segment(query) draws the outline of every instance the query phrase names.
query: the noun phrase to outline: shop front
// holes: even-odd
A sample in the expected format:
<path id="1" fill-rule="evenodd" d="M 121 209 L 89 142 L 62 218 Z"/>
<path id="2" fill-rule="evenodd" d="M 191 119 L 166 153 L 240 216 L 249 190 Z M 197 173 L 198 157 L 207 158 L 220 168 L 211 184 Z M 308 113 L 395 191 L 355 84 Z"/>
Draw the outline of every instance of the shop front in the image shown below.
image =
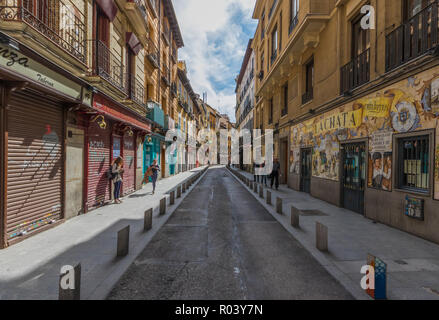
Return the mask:
<path id="1" fill-rule="evenodd" d="M 141 187 L 138 182 L 139 177 L 137 163 L 137 158 L 139 146 L 142 142 L 138 137 L 142 137 L 151 132 L 151 128 L 150 124 L 141 120 L 131 112 L 101 93 L 96 93 L 93 97 L 93 104 L 92 109 L 95 113 L 90 118 L 87 135 L 88 153 L 88 160 L 86 184 L 87 202 L 85 206 L 87 211 L 105 204 L 112 200 L 112 186 L 111 182 L 107 177 L 107 172 L 115 159 L 119 156 L 123 158 L 124 168 L 122 190 L 122 194 L 125 195 L 132 193 Z"/>
<path id="2" fill-rule="evenodd" d="M 364 215 L 371 219 L 398 228 L 439 244 L 439 165 L 439 77 L 439 67 L 435 67 L 377 91 L 365 95 L 325 113 L 290 127 L 290 173 L 289 184 L 291 188 L 311 193 L 315 197 Z"/>
<path id="3" fill-rule="evenodd" d="M 1 117 L 0 121 L 1 143 L 1 200 L 2 205 L 0 217 L 0 248 L 6 247 L 57 224 L 65 218 L 65 205 L 68 195 L 65 190 L 66 151 L 66 123 L 67 107 L 83 105 L 83 83 L 79 80 L 70 77 L 56 68 L 49 68 L 42 59 L 37 59 L 30 50 L 20 44 L 16 44 L 14 48 L 3 43 L 0 46 L 0 77 Z"/>

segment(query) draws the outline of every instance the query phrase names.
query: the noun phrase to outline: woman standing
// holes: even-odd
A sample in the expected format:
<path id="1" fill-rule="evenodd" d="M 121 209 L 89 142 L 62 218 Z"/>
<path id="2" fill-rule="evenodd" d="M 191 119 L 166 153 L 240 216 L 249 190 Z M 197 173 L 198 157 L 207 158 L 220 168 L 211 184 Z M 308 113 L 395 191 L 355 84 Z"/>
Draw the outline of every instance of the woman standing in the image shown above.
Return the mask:
<path id="1" fill-rule="evenodd" d="M 113 161 L 111 171 L 113 175 L 114 193 L 114 203 L 119 204 L 123 202 L 119 199 L 120 197 L 120 192 L 122 185 L 123 180 L 121 175 L 122 175 L 124 171 L 123 168 L 123 158 L 119 156 Z"/>
<path id="2" fill-rule="evenodd" d="M 159 166 L 157 164 L 157 160 L 154 160 L 152 165 L 147 169 L 152 171 L 151 179 L 152 179 L 153 186 L 153 190 L 152 194 L 156 193 L 155 192 L 157 179 L 158 179 L 158 171 L 161 171 Z"/>

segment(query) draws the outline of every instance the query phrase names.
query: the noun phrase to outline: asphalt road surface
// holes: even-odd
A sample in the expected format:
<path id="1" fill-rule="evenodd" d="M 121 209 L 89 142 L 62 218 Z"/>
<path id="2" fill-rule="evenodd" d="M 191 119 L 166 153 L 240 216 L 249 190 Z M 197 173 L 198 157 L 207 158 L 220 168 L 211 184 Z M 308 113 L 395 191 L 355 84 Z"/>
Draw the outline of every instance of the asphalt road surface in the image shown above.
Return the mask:
<path id="1" fill-rule="evenodd" d="M 251 300 L 340 299 L 352 299 L 351 295 L 307 252 L 225 168 L 211 168 L 206 175 L 182 203 L 173 215 L 138 257 L 109 295 L 108 299 L 183 300 L 238 300 L 247 299 Z"/>

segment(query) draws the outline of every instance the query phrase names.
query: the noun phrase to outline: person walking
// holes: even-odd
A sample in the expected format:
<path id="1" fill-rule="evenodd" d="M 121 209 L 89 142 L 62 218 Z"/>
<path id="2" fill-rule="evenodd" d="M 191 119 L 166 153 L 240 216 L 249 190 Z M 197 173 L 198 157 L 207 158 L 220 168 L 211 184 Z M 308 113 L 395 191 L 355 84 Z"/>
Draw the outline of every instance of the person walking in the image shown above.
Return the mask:
<path id="1" fill-rule="evenodd" d="M 275 183 L 276 190 L 278 190 L 279 186 L 280 167 L 280 164 L 277 158 L 274 159 L 272 174 L 271 172 L 271 188 L 273 188 L 273 184 Z"/>
<path id="2" fill-rule="evenodd" d="M 114 160 L 111 167 L 112 178 L 114 193 L 113 192 L 114 199 L 114 203 L 117 204 L 123 203 L 120 199 L 120 193 L 123 181 L 122 177 L 123 171 L 124 173 L 123 166 L 123 158 L 119 156 L 115 159 Z"/>
<path id="3" fill-rule="evenodd" d="M 154 160 L 152 165 L 147 169 L 150 170 L 151 170 L 152 174 L 151 173 L 151 178 L 153 185 L 153 190 L 152 194 L 155 194 L 156 185 L 158 177 L 158 172 L 161 171 L 159 166 L 157 164 L 157 160 Z"/>
<path id="4" fill-rule="evenodd" d="M 267 185 L 267 175 L 263 174 L 260 176 L 261 184 L 265 184 L 266 187 Z M 265 168 L 266 165 L 265 160 L 261 166 L 261 168 Z"/>

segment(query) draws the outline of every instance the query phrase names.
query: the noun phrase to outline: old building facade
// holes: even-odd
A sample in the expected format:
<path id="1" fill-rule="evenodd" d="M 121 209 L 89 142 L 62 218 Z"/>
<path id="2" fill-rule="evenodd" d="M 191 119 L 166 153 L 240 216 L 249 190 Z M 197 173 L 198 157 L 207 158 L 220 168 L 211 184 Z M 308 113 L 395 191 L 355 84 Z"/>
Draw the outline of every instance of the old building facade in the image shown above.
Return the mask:
<path id="1" fill-rule="evenodd" d="M 259 21 L 253 42 L 256 62 L 256 89 L 255 128 L 274 129 L 274 153 L 281 163 L 282 180 L 291 187 L 378 221 L 435 242 L 439 242 L 439 220 L 438 121 L 437 93 L 439 68 L 436 54 L 438 42 L 438 2 L 410 0 L 392 1 L 360 1 L 278 0 L 261 1 L 257 0 L 253 17 Z"/>

